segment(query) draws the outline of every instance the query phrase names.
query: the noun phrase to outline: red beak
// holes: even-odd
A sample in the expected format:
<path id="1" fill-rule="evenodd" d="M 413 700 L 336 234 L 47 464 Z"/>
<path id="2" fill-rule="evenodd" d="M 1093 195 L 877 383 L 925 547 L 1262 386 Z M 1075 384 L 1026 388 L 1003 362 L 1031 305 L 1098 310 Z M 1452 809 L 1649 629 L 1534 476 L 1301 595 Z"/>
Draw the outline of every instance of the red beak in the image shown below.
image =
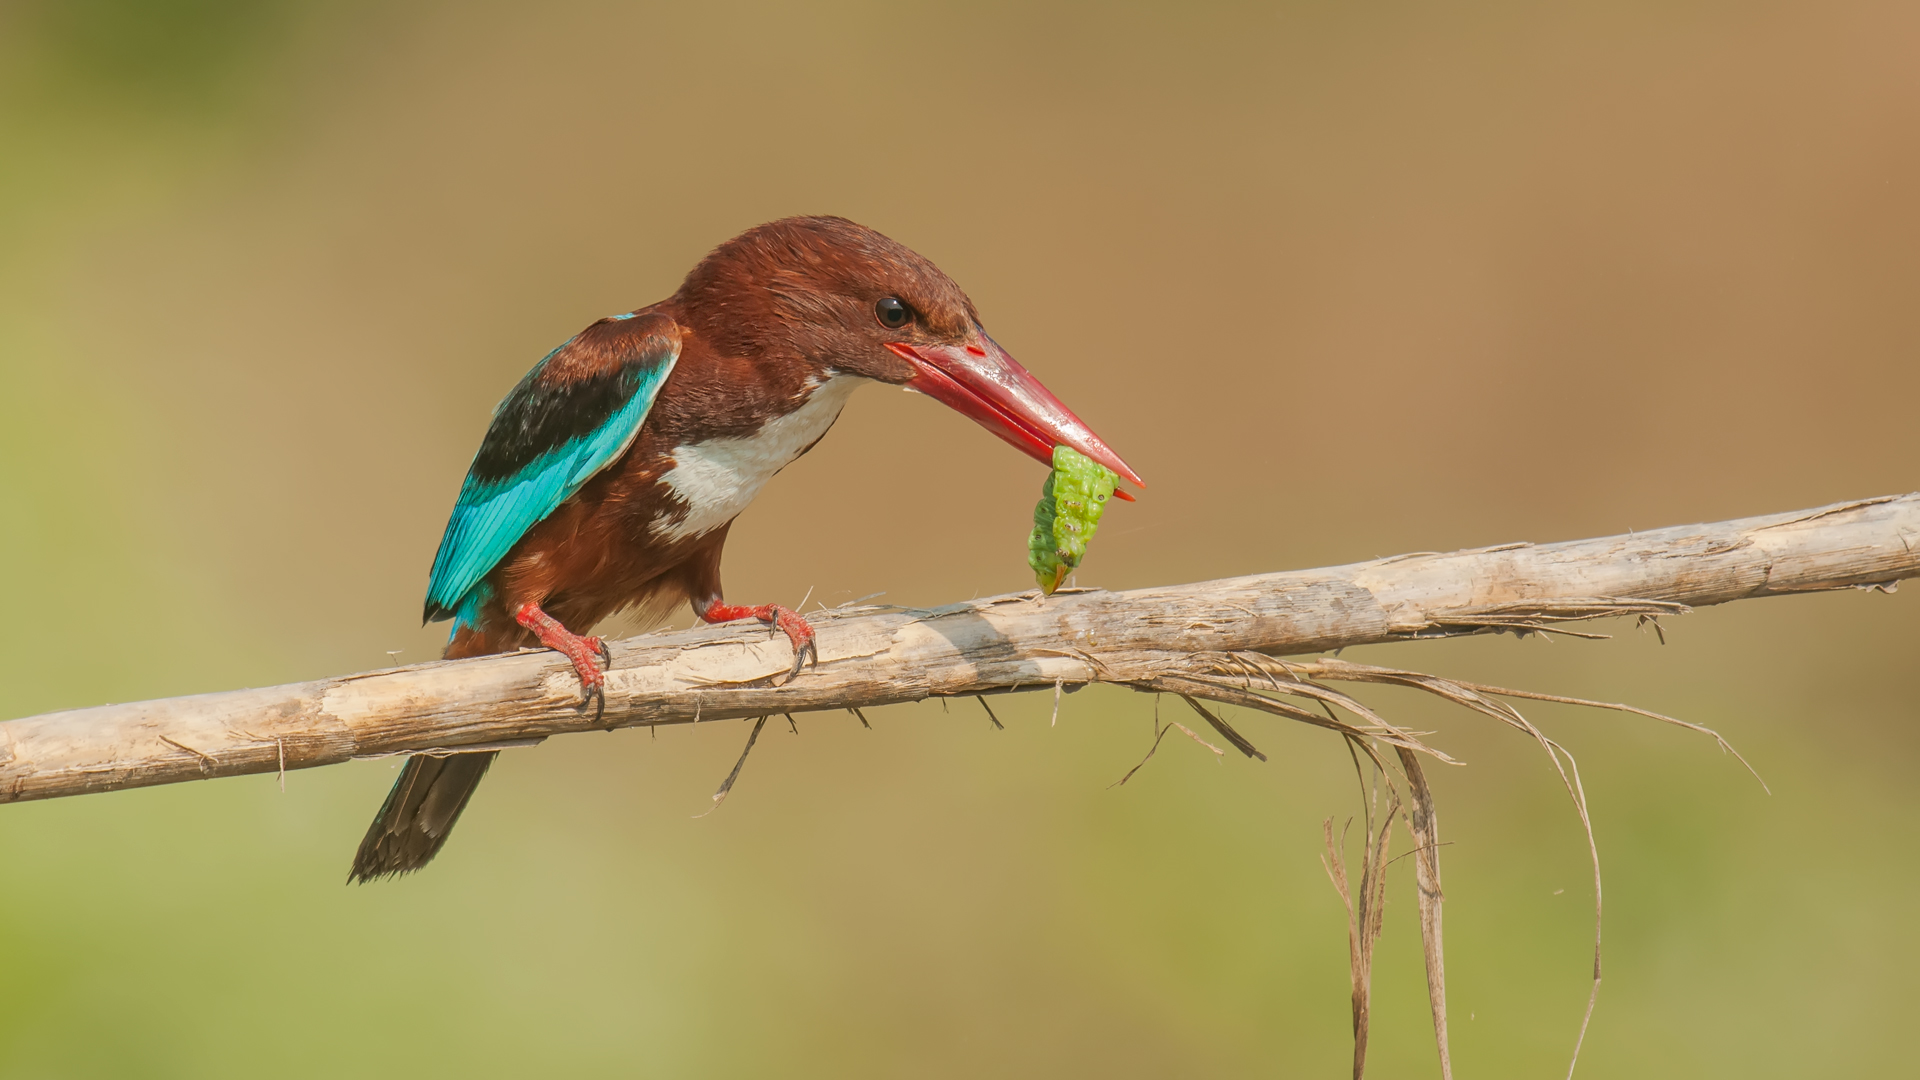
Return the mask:
<path id="1" fill-rule="evenodd" d="M 905 385 L 927 395 L 966 415 L 1016 448 L 1051 466 L 1054 446 L 1066 445 L 1142 487 L 1145 482 L 1076 416 L 1020 364 L 982 332 L 979 344 L 918 346 L 895 342 L 886 346 L 913 365 L 918 374 Z"/>

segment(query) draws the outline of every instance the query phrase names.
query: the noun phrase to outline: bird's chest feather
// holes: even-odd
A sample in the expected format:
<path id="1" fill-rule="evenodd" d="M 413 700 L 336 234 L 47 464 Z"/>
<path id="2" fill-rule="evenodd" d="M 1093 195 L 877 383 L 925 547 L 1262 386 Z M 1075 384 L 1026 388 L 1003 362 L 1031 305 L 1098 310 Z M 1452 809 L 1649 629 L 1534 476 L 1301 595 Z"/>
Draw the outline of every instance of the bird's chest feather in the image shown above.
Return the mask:
<path id="1" fill-rule="evenodd" d="M 686 508 L 685 516 L 666 515 L 656 518 L 650 526 L 654 534 L 670 541 L 684 540 L 717 529 L 741 513 L 770 478 L 819 440 L 836 420 L 852 391 L 864 380 L 840 374 L 815 385 L 801 406 L 767 421 L 751 435 L 708 438 L 677 446 L 668 454 L 673 464 L 659 479 Z"/>

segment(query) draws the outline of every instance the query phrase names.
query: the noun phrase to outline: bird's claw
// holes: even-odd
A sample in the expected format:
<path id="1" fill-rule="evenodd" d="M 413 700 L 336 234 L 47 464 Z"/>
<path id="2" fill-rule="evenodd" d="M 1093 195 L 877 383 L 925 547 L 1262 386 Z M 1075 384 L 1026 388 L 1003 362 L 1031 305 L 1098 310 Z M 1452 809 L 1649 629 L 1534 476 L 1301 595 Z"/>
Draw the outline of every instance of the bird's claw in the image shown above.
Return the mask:
<path id="1" fill-rule="evenodd" d="M 591 685 L 582 685 L 583 696 L 579 708 L 584 712 L 588 703 L 595 703 L 595 724 L 603 721 L 606 702 L 606 697 L 604 683 L 595 683 Z"/>
<path id="2" fill-rule="evenodd" d="M 814 629 L 799 613 L 783 607 L 771 606 L 769 622 L 772 629 L 785 632 L 794 648 L 794 662 L 788 674 L 788 681 L 798 676 L 809 661 L 816 669 L 818 665 L 818 647 Z"/>
<path id="3" fill-rule="evenodd" d="M 716 599 L 696 603 L 695 611 L 703 621 L 714 624 L 745 618 L 754 618 L 769 626 L 770 637 L 777 633 L 785 633 L 794 649 L 794 662 L 788 674 L 789 681 L 798 675 L 809 662 L 817 668 L 820 659 L 813 626 L 799 613 L 783 606 L 771 604 L 752 607 L 726 605 Z"/>
<path id="4" fill-rule="evenodd" d="M 570 661 L 581 684 L 581 710 L 590 702 L 596 704 L 595 723 L 603 719 L 606 705 L 605 680 L 603 670 L 593 662 L 597 654 L 605 663 L 607 668 L 611 668 L 611 653 L 601 637 L 576 635 L 567 630 L 562 624 L 540 609 L 537 603 L 529 602 L 520 607 L 515 616 L 516 621 L 534 633 L 543 646 L 560 653 Z"/>
<path id="5" fill-rule="evenodd" d="M 810 664 L 817 669 L 819 663 L 817 641 L 809 636 L 806 641 L 795 650 L 795 656 L 793 664 L 788 674 L 789 681 L 798 676 L 805 665 Z"/>
<path id="6" fill-rule="evenodd" d="M 596 700 L 595 723 L 603 721 L 606 703 L 604 675 L 600 674 L 596 678 L 593 685 L 589 688 L 583 686 L 583 697 L 582 708 L 584 708 L 586 700 L 590 698 Z M 602 660 L 606 670 L 610 670 L 612 665 L 611 649 L 602 637 L 589 637 L 586 642 Z"/>

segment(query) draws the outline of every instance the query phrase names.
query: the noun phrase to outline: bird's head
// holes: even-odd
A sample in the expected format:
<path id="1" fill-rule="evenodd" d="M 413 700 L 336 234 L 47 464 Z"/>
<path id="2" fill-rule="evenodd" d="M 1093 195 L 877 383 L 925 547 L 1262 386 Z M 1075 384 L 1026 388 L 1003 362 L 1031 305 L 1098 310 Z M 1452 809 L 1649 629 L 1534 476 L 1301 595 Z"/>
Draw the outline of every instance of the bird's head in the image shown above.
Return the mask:
<path id="1" fill-rule="evenodd" d="M 676 297 L 692 329 L 725 354 L 772 363 L 803 363 L 821 374 L 850 374 L 919 391 L 959 411 L 1022 451 L 1050 464 L 1055 445 L 1067 445 L 1140 485 L 1144 482 L 1109 447 L 986 333 L 968 296 L 928 259 L 875 231 L 838 217 L 796 217 L 755 227 L 715 249 L 692 270 Z"/>

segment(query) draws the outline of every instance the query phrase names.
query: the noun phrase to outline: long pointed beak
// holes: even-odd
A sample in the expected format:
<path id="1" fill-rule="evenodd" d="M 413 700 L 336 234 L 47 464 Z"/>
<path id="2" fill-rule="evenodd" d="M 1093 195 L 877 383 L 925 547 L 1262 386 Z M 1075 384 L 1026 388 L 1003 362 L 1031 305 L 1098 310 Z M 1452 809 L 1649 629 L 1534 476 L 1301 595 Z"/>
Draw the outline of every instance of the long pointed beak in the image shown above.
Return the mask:
<path id="1" fill-rule="evenodd" d="M 1145 481 L 1029 372 L 983 333 L 978 344 L 929 346 L 888 343 L 887 347 L 913 365 L 918 374 L 905 385 L 940 401 L 972 419 L 1018 449 L 1051 466 L 1054 446 L 1066 445 L 1142 487 Z"/>

